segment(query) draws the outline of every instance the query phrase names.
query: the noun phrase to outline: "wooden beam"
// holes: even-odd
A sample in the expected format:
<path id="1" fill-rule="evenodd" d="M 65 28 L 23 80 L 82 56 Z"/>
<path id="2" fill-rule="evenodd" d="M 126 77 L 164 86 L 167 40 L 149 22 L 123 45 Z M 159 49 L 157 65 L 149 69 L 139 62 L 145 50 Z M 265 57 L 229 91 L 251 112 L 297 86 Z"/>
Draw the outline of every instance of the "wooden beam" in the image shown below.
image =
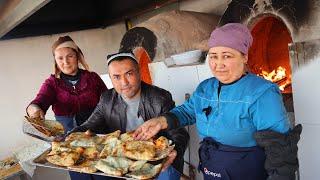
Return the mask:
<path id="1" fill-rule="evenodd" d="M 11 10 L 13 11 L 8 12 L 9 14 L 4 17 L 0 22 L 0 38 L 3 36 L 30 16 L 42 7 L 51 1 L 52 0 L 22 0 L 16 7 Z"/>

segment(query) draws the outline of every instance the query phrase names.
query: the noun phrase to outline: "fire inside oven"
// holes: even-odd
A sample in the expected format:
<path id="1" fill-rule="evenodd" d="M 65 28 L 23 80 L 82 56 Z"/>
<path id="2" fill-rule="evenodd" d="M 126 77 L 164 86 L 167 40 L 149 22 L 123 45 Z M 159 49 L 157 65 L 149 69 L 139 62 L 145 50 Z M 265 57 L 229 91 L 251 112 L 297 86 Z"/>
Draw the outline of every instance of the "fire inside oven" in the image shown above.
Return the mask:
<path id="1" fill-rule="evenodd" d="M 264 17 L 259 19 L 254 25 L 251 29 L 252 34 L 254 39 L 252 46 L 249 52 L 249 56 L 248 67 L 250 71 L 266 79 L 278 84 L 283 96 L 285 105 L 288 111 L 293 112 L 292 94 L 291 79 L 291 68 L 290 64 L 289 55 L 288 44 L 292 42 L 291 36 L 285 24 L 280 19 L 270 16 L 272 17 Z"/>

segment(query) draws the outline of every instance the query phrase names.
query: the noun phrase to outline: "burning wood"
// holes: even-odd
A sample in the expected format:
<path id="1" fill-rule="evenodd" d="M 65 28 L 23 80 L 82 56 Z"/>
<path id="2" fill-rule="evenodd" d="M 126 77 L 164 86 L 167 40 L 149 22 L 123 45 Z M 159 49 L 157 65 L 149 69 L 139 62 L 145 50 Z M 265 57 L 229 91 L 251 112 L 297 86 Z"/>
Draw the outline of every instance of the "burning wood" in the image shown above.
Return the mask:
<path id="1" fill-rule="evenodd" d="M 290 75 L 288 78 L 286 75 L 286 69 L 284 67 L 280 66 L 278 68 L 270 72 L 270 73 L 264 70 L 262 70 L 260 74 L 257 74 L 260 76 L 264 78 L 265 79 L 278 84 L 280 90 L 283 91 L 284 91 L 285 87 L 286 87 L 291 84 L 291 79 Z"/>
<path id="2" fill-rule="evenodd" d="M 280 85 L 281 84 L 277 84 L 279 85 L 279 89 L 282 91 L 284 91 L 284 90 L 287 86 L 291 84 L 291 78 L 288 78 L 285 82 Z"/>
<path id="3" fill-rule="evenodd" d="M 278 70 L 274 70 L 269 73 L 266 71 L 262 70 L 262 71 L 259 75 L 270 81 L 275 82 L 279 81 L 287 76 L 285 76 L 286 74 L 286 69 L 280 66 L 276 69 Z"/>

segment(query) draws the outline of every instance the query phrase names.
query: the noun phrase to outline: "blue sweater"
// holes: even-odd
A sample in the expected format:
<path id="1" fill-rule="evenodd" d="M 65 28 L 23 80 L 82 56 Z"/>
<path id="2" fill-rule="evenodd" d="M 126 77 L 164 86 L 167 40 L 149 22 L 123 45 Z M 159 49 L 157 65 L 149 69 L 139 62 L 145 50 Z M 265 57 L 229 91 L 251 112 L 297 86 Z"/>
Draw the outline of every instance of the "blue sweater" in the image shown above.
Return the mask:
<path id="1" fill-rule="evenodd" d="M 183 104 L 171 110 L 179 119 L 180 126 L 196 123 L 197 130 L 201 138 L 210 137 L 223 144 L 239 147 L 248 147 L 255 146 L 256 142 L 253 135 L 256 131 L 263 130 L 272 130 L 282 133 L 286 133 L 289 129 L 289 122 L 283 102 L 281 93 L 277 85 L 257 76 L 253 74 L 249 73 L 233 84 L 221 86 L 220 96 L 218 92 L 219 81 L 214 77 L 201 82 L 191 97 Z M 211 111 L 206 116 L 204 109 L 211 106 Z"/>

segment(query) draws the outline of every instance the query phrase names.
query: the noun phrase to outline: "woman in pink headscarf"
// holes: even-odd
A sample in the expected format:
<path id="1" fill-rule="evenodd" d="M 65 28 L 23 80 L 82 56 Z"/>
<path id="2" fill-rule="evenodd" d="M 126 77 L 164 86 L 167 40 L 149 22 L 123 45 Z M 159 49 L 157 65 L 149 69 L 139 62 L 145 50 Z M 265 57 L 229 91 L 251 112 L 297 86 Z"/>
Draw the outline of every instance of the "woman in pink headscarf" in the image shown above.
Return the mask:
<path id="1" fill-rule="evenodd" d="M 170 129 L 187 125 L 196 124 L 197 130 L 199 135 L 202 140 L 199 152 L 200 163 L 199 168 L 204 175 L 204 179 L 231 180 L 263 180 L 267 179 L 267 172 L 264 166 L 266 161 L 266 167 L 270 176 L 278 180 L 279 177 L 291 179 L 295 169 L 292 165 L 297 163 L 291 146 L 287 148 L 286 144 L 297 144 L 296 138 L 293 143 L 289 142 L 277 143 L 291 138 L 286 138 L 285 134 L 289 131 L 289 121 L 283 103 L 281 93 L 278 86 L 273 83 L 246 71 L 246 66 L 248 59 L 248 52 L 253 40 L 249 29 L 244 25 L 237 23 L 230 23 L 215 29 L 212 33 L 208 43 L 209 49 L 208 55 L 209 65 L 214 77 L 208 79 L 201 82 L 191 97 L 183 104 L 174 108 L 170 112 L 159 117 L 146 121 L 134 133 L 136 139 L 141 140 L 149 139 L 163 129 Z M 260 132 L 264 132 L 258 135 L 259 142 L 255 137 Z M 267 143 L 270 147 L 263 149 Z M 280 152 L 281 156 L 274 158 Z M 286 159 L 289 154 L 293 154 L 292 156 Z M 273 135 L 276 138 L 270 139 Z M 269 151 L 272 148 L 273 152 Z M 286 161 L 289 159 L 293 161 Z"/>

